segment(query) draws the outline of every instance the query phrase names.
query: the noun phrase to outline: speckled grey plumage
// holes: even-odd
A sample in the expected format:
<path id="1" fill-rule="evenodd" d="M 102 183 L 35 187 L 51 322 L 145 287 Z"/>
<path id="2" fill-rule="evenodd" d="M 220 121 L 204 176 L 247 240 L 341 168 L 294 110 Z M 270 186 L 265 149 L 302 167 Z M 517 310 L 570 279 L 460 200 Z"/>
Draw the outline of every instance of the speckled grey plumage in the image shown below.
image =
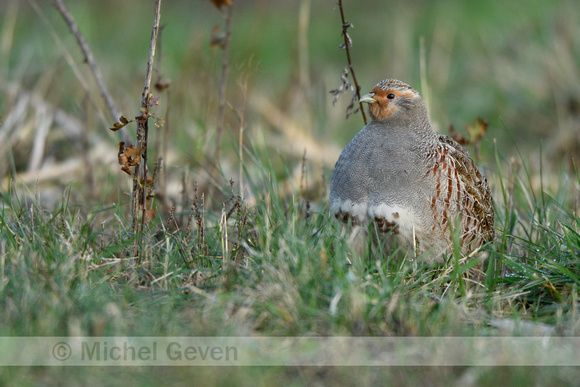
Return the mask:
<path id="1" fill-rule="evenodd" d="M 396 225 L 397 237 L 403 244 L 416 247 L 417 241 L 421 245 L 417 253 L 422 253 L 430 249 L 435 252 L 435 257 L 450 246 L 450 225 L 459 214 L 464 213 L 463 226 L 466 244 L 474 239 L 481 239 L 474 246 L 491 239 L 493 232 L 493 211 L 489 187 L 486 180 L 481 176 L 464 148 L 453 140 L 434 131 L 429 122 L 425 104 L 414 89 L 402 82 L 394 80 L 381 81 L 377 86 L 383 89 L 412 90 L 417 98 L 400 98 L 397 112 L 383 121 L 372 120 L 354 137 L 342 152 L 333 170 L 330 187 L 330 210 L 332 214 L 346 214 L 360 226 L 379 218 Z M 481 222 L 487 222 L 480 231 L 478 227 Z"/>

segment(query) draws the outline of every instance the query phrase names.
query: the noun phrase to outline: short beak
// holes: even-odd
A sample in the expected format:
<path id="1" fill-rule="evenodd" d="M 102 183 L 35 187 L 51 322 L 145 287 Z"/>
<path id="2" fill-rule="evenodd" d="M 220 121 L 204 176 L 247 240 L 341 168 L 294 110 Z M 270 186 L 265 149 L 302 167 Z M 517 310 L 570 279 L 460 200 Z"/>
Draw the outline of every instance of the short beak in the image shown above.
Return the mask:
<path id="1" fill-rule="evenodd" d="M 359 101 L 361 103 L 367 103 L 371 104 L 373 103 L 377 103 L 377 100 L 374 99 L 375 93 L 372 92 L 362 96 Z"/>

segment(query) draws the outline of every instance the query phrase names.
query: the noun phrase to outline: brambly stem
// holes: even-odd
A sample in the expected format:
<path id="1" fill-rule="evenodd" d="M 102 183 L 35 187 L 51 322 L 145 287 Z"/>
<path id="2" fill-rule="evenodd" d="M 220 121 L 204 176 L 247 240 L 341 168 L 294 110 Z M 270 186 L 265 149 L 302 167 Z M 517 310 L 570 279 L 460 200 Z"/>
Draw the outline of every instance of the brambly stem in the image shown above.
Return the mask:
<path id="1" fill-rule="evenodd" d="M 358 84 L 354 69 L 351 59 L 350 52 L 351 41 L 348 35 L 348 29 L 353 25 L 345 20 L 344 12 L 342 4 L 342 0 L 338 0 L 338 5 L 340 12 L 342 24 L 342 33 L 344 40 L 344 46 L 346 53 L 348 65 L 350 72 L 352 76 L 356 91 L 357 99 L 359 102 L 360 111 L 362 115 L 365 125 L 367 124 L 367 120 L 362 102 L 360 102 L 360 87 Z"/>

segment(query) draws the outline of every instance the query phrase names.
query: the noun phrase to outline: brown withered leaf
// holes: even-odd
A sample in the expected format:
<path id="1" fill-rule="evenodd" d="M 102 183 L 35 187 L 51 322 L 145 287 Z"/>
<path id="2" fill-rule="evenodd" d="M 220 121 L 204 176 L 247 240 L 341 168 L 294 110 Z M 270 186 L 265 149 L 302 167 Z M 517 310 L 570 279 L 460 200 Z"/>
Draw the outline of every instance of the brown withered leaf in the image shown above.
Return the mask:
<path id="1" fill-rule="evenodd" d="M 229 6 L 233 5 L 233 0 L 211 0 L 212 2 L 216 7 L 216 8 L 221 9 L 222 6 Z"/>
<path id="2" fill-rule="evenodd" d="M 118 159 L 118 163 L 123 167 L 120 169 L 130 175 L 133 175 L 131 168 L 137 165 L 140 159 L 139 148 L 134 146 L 125 147 L 125 142 L 119 142 Z"/>
<path id="3" fill-rule="evenodd" d="M 151 186 L 153 185 L 153 181 L 152 177 L 147 177 L 147 186 Z M 142 177 L 140 180 L 140 184 L 143 185 L 143 180 Z"/>
<path id="4" fill-rule="evenodd" d="M 488 125 L 487 120 L 480 117 L 478 117 L 474 123 L 466 125 L 466 130 L 470 138 L 470 143 L 475 143 L 481 140 L 485 134 L 487 130 Z"/>
<path id="5" fill-rule="evenodd" d="M 124 166 L 120 169 L 129 175 L 132 176 L 133 173 L 129 166 Z"/>
<path id="6" fill-rule="evenodd" d="M 160 92 L 166 89 L 171 85 L 171 81 L 169 80 L 163 80 L 165 81 L 158 80 L 155 84 L 155 89 L 159 92 Z"/>
<path id="7" fill-rule="evenodd" d="M 139 155 L 139 148 L 135 146 L 130 146 L 126 148 L 125 147 L 124 153 L 126 156 L 131 158 L 136 156 Z"/>
<path id="8" fill-rule="evenodd" d="M 124 165 L 131 167 L 137 165 L 141 157 L 139 152 L 139 148 L 135 146 L 131 146 L 124 148 L 124 154 L 127 158 L 127 162 Z"/>
<path id="9" fill-rule="evenodd" d="M 119 145 L 118 156 L 118 161 L 119 165 L 123 166 L 128 168 L 130 166 L 130 162 L 129 158 L 125 153 L 126 148 L 124 147 L 125 143 L 120 141 Z"/>
<path id="10" fill-rule="evenodd" d="M 124 166 L 129 166 L 129 159 L 126 155 L 122 154 L 121 154 L 119 155 L 118 156 L 118 161 L 119 165 Z"/>
<path id="11" fill-rule="evenodd" d="M 134 158 L 130 158 L 130 162 L 129 164 L 130 166 L 134 166 L 138 165 L 139 161 L 141 156 L 139 155 L 135 156 Z"/>
<path id="12" fill-rule="evenodd" d="M 118 131 L 129 123 L 133 121 L 131 120 L 132 121 L 127 120 L 124 116 L 122 116 L 119 118 L 119 122 L 114 123 L 113 126 L 114 127 L 108 128 L 113 131 Z"/>
<path id="13" fill-rule="evenodd" d="M 111 128 L 108 128 L 113 131 L 117 131 L 121 129 L 121 128 L 125 126 L 126 125 L 122 125 L 117 122 L 116 123 L 115 122 Z"/>
<path id="14" fill-rule="evenodd" d="M 118 152 L 119 164 L 123 165 L 122 164 L 124 163 L 121 163 L 120 158 L 124 153 L 125 147 L 124 148 L 125 142 L 119 142 L 119 148 Z"/>

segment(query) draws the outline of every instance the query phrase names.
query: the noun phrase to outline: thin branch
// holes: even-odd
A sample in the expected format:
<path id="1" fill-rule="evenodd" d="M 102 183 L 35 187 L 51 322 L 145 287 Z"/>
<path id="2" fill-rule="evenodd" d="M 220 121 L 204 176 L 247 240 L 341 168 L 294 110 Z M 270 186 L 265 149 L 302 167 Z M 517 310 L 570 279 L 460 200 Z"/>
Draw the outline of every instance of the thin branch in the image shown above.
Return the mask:
<path id="1" fill-rule="evenodd" d="M 219 103 L 217 129 L 216 144 L 214 155 L 214 163 L 217 167 L 220 148 L 221 136 L 223 131 L 226 102 L 226 88 L 227 78 L 228 62 L 229 44 L 231 36 L 231 22 L 233 10 L 233 3 L 228 5 L 225 14 L 225 23 L 226 33 L 223 42 L 223 48 L 222 69 L 219 92 Z"/>
<path id="2" fill-rule="evenodd" d="M 141 103 L 142 107 L 146 105 L 148 101 L 148 96 L 150 89 L 153 70 L 153 65 L 155 54 L 157 39 L 159 31 L 160 25 L 159 23 L 160 19 L 160 12 L 161 0 L 156 0 L 155 5 L 154 21 L 152 31 L 149 50 L 149 56 L 147 66 Z"/>
<path id="3" fill-rule="evenodd" d="M 62 0 L 53 0 L 53 4 L 60 13 L 74 36 L 90 68 L 98 87 L 110 113 L 113 119 L 117 121 L 121 115 L 120 109 L 118 108 L 109 92 L 91 51 L 84 37 L 80 31 L 73 17 L 64 4 Z M 122 140 L 127 143 L 129 143 L 129 137 L 127 132 L 124 129 L 121 133 Z"/>
<path id="4" fill-rule="evenodd" d="M 154 19 L 149 50 L 149 56 L 147 66 L 141 103 L 141 114 L 138 120 L 137 139 L 137 144 L 140 148 L 142 157 L 134 175 L 133 184 L 132 202 L 133 216 L 133 231 L 137 232 L 137 216 L 140 203 L 141 205 L 141 231 L 144 229 L 147 206 L 147 155 L 148 127 L 149 109 L 151 108 L 149 98 L 155 53 L 156 46 L 159 28 L 161 0 L 155 0 L 155 6 Z M 141 173 L 137 172 L 141 169 Z M 139 193 L 141 196 L 139 200 Z"/>
<path id="5" fill-rule="evenodd" d="M 352 43 L 348 34 L 348 29 L 353 25 L 346 21 L 345 18 L 342 4 L 342 0 L 338 0 L 338 5 L 340 12 L 342 24 L 342 32 L 344 40 L 344 49 L 346 50 L 346 54 L 349 68 L 352 75 L 355 86 L 356 91 L 357 99 L 360 100 L 360 87 L 358 84 L 353 66 L 352 65 L 350 54 L 350 47 Z M 363 104 L 359 101 L 360 110 L 364 120 L 365 126 L 367 123 L 367 119 L 364 110 Z"/>

